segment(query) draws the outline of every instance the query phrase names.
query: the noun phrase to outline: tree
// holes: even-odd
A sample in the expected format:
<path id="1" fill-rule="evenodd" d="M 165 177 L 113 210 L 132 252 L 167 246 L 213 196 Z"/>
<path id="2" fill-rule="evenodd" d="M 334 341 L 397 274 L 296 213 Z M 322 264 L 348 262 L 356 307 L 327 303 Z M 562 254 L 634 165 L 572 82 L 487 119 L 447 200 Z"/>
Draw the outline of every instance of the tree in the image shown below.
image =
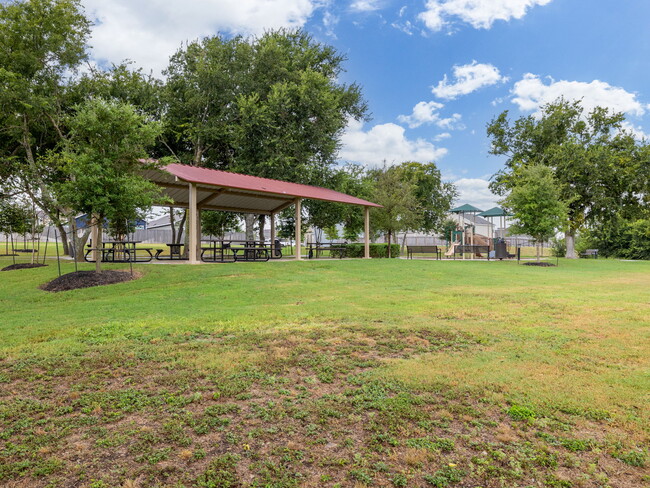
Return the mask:
<path id="1" fill-rule="evenodd" d="M 235 171 L 257 176 L 310 184 L 321 184 L 335 162 L 340 138 L 349 118 L 364 119 L 367 109 L 358 86 L 341 84 L 339 80 L 344 59 L 334 48 L 317 43 L 303 31 L 279 30 L 246 40 L 239 37 L 227 40 L 217 36 L 190 43 L 174 55 L 166 72 L 168 79 L 166 89 L 169 109 L 166 134 L 180 159 L 195 165 Z M 246 217 L 247 237 L 252 238 L 253 216 Z M 261 234 L 265 220 L 263 215 L 259 220 Z"/>
<path id="2" fill-rule="evenodd" d="M 5 198 L 0 198 L 0 233 L 7 235 L 12 234 L 24 235 L 32 229 L 32 224 L 33 214 L 32 210 L 23 203 Z M 5 252 L 8 256 L 9 252 L 8 245 L 9 239 L 6 239 L 5 246 Z"/>
<path id="3" fill-rule="evenodd" d="M 511 124 L 506 110 L 490 122 L 486 130 L 492 142 L 491 154 L 507 156 L 505 169 L 494 175 L 490 188 L 499 195 L 505 195 L 514 187 L 522 170 L 531 165 L 544 165 L 552 170 L 558 185 L 561 199 L 567 207 L 566 243 L 568 258 L 576 258 L 574 242 L 576 233 L 586 225 L 606 221 L 628 208 L 638 208 L 642 203 L 643 195 L 647 195 L 648 180 L 633 176 L 648 161 L 645 143 L 637 143 L 632 134 L 623 130 L 624 114 L 611 112 L 607 109 L 598 107 L 586 114 L 580 101 L 559 100 L 541 107 L 539 116 L 521 117 Z"/>
<path id="4" fill-rule="evenodd" d="M 510 232 L 514 234 L 529 234 L 539 245 L 553 237 L 566 221 L 567 215 L 567 207 L 562 201 L 559 187 L 551 169 L 540 164 L 523 168 L 519 173 L 508 196 L 500 201 L 501 205 L 512 213 L 515 222 L 510 228 Z M 537 262 L 540 258 L 539 247 L 537 247 Z"/>
<path id="5" fill-rule="evenodd" d="M 458 191 L 453 183 L 442 181 L 442 176 L 435 163 L 406 162 L 399 165 L 404 178 L 415 186 L 415 195 L 422 212 L 419 228 L 405 229 L 425 233 L 438 232 L 442 230 L 444 221 L 453 202 L 458 195 Z M 406 238 L 405 232 L 404 243 Z"/>
<path id="6" fill-rule="evenodd" d="M 237 231 L 239 224 L 239 218 L 237 214 L 231 212 L 213 211 L 201 211 L 201 224 L 203 233 L 213 236 L 215 236 L 223 241 L 225 233 L 230 232 Z"/>
<path id="7" fill-rule="evenodd" d="M 51 164 L 52 159 L 44 156 L 63 141 L 65 130 L 64 121 L 69 108 L 66 80 L 86 58 L 86 45 L 90 24 L 84 16 L 79 0 L 26 0 L 0 4 L 0 122 L 0 160 L 2 164 L 4 181 L 14 192 L 26 194 L 40 208 L 45 211 L 61 233 L 65 252 L 68 252 L 63 223 L 67 210 L 55 198 L 51 187 L 61 179 L 60 169 Z"/>
<path id="8" fill-rule="evenodd" d="M 448 245 L 453 241 L 453 233 L 457 230 L 458 222 L 450 218 L 446 218 L 443 222 L 440 228 L 441 233 L 446 241 L 447 241 Z"/>
<path id="9" fill-rule="evenodd" d="M 372 207 L 372 221 L 375 228 L 386 233 L 388 240 L 388 257 L 391 258 L 391 237 L 397 233 L 409 229 L 420 228 L 423 217 L 422 209 L 416 196 L 417 187 L 404 177 L 403 169 L 398 167 L 376 170 L 370 174 L 373 176 L 375 186 L 373 194 L 373 201 L 383 207 L 379 208 Z"/>
<path id="10" fill-rule="evenodd" d="M 146 149 L 153 145 L 162 128 L 158 123 L 148 121 L 129 104 L 95 99 L 78 106 L 75 114 L 69 119 L 70 136 L 62 155 L 63 169 L 69 178 L 58 187 L 61 201 L 76 211 L 91 216 L 95 224 L 102 225 L 105 220 L 112 222 L 130 222 L 136 220 L 141 212 L 151 207 L 160 197 L 160 191 L 156 185 L 144 179 L 138 172 L 145 166 L 141 159 L 147 157 Z M 96 260 L 96 271 L 101 271 L 101 259 Z"/>

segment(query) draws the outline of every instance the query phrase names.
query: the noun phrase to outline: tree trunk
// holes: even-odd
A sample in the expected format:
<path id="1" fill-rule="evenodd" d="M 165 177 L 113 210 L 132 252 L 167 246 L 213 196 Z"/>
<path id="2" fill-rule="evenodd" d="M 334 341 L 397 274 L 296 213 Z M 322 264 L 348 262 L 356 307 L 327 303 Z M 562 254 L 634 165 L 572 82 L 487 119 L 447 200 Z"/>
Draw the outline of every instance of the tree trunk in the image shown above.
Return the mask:
<path id="1" fill-rule="evenodd" d="M 403 254 L 405 251 L 406 246 L 407 232 L 405 232 L 403 238 L 401 248 Z"/>
<path id="2" fill-rule="evenodd" d="M 176 243 L 176 235 L 175 220 L 174 209 L 173 207 L 169 207 L 170 221 L 170 225 L 172 236 L 171 243 Z"/>
<path id="3" fill-rule="evenodd" d="M 259 239 L 261 243 L 265 243 L 265 215 L 261 214 L 263 215 L 259 215 L 258 223 L 259 227 Z"/>
<path id="4" fill-rule="evenodd" d="M 540 242 L 536 243 L 536 259 L 538 263 L 539 263 L 541 259 L 540 252 Z"/>
<path id="5" fill-rule="evenodd" d="M 187 219 L 187 215 L 188 211 L 186 210 L 185 210 L 179 224 L 178 231 L 176 235 L 176 239 L 173 243 L 180 244 L 184 234 L 185 223 Z"/>
<path id="6" fill-rule="evenodd" d="M 566 249 L 566 253 L 565 257 L 568 259 L 577 259 L 578 257 L 575 250 L 575 230 L 570 230 L 566 232 L 565 237 Z"/>
<path id="7" fill-rule="evenodd" d="M 64 227 L 62 223 L 60 221 L 55 223 L 55 225 L 58 230 L 61 239 L 61 243 L 63 248 L 63 254 L 66 255 L 71 255 L 68 237 Z"/>
<path id="8" fill-rule="evenodd" d="M 246 237 L 245 237 L 247 241 L 253 241 L 255 238 L 254 233 L 254 229 L 255 215 L 251 214 L 246 214 L 245 217 L 245 229 Z"/>
<path id="9" fill-rule="evenodd" d="M 69 220 L 70 226 L 70 241 L 69 239 L 70 254 L 76 262 L 84 262 L 84 248 L 90 235 L 91 231 L 90 227 L 87 227 L 81 237 L 78 237 L 76 222 L 72 216 Z"/>

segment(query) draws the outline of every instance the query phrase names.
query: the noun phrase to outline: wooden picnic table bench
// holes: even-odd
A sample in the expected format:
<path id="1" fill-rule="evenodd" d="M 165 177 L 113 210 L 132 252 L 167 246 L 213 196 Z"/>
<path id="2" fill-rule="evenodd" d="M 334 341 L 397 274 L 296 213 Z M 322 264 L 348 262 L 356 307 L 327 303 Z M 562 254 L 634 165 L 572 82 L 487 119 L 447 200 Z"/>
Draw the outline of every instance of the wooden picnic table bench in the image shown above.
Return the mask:
<path id="1" fill-rule="evenodd" d="M 414 246 L 407 246 L 407 259 L 413 259 L 413 253 L 422 254 L 434 254 L 439 261 L 442 256 L 442 250 L 436 245 L 431 245 L 427 246 L 427 245 L 420 246 L 420 245 Z"/>

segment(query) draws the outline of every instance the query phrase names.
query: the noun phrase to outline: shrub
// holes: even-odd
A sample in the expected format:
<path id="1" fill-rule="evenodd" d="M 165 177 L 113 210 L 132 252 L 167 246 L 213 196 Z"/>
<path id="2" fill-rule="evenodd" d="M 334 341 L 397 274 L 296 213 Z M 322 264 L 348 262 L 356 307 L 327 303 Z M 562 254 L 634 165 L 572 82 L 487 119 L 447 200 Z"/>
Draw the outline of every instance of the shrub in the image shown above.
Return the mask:
<path id="1" fill-rule="evenodd" d="M 388 245 L 385 243 L 370 243 L 370 258 L 388 258 Z M 364 258 L 364 244 L 361 243 L 346 244 L 346 257 L 355 258 Z M 391 257 L 394 258 L 399 257 L 400 253 L 400 248 L 399 244 L 391 244 Z"/>

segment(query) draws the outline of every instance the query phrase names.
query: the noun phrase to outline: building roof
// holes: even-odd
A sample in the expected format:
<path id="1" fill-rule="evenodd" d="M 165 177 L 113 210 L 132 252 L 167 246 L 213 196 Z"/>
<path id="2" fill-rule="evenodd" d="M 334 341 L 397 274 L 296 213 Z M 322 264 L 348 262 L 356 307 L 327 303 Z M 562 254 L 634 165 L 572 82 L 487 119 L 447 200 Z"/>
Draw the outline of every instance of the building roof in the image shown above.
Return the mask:
<path id="1" fill-rule="evenodd" d="M 469 204 L 465 204 L 463 205 L 450 210 L 451 213 L 479 213 L 483 211 Z"/>
<path id="2" fill-rule="evenodd" d="M 206 209 L 268 214 L 277 212 L 290 205 L 296 198 L 311 199 L 370 207 L 382 207 L 377 204 L 349 195 L 325 188 L 229 172 L 173 163 L 158 169 L 148 169 L 143 172 L 144 177 L 163 187 L 163 192 L 174 201 L 175 206 L 185 207 L 189 205 L 188 183 L 196 184 L 199 207 Z"/>

